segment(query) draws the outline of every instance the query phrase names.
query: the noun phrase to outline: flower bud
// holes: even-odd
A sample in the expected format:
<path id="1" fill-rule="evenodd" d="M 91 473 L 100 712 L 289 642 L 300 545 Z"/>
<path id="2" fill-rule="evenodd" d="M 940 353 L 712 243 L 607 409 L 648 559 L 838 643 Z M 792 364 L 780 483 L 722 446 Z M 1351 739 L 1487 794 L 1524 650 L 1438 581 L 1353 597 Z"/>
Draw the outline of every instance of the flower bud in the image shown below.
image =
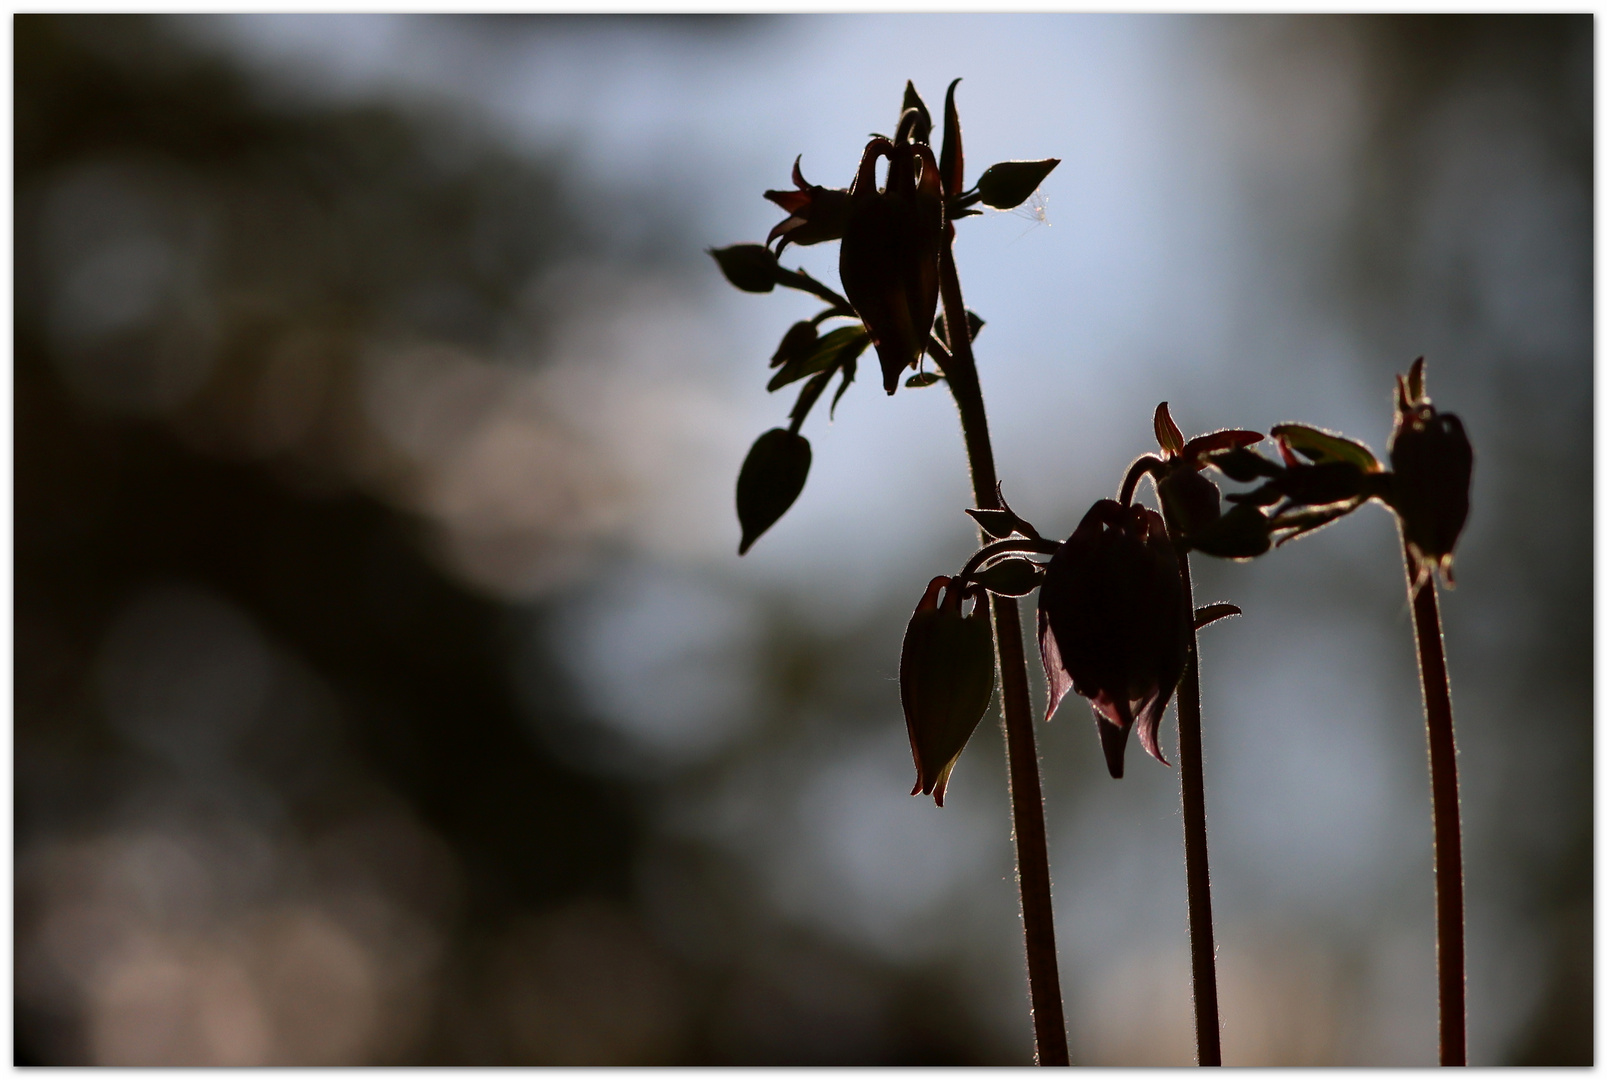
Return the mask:
<path id="1" fill-rule="evenodd" d="M 975 605 L 969 617 L 961 614 L 961 594 L 950 577 L 933 577 L 907 626 L 900 662 L 900 694 L 917 775 L 912 794 L 930 794 L 942 807 L 948 780 L 959 755 L 991 702 L 994 683 L 994 651 L 987 593 L 974 589 Z M 945 593 L 940 606 L 939 591 Z"/>
<path id="2" fill-rule="evenodd" d="M 766 239 L 766 245 L 780 238 L 774 253 L 779 256 L 789 242 L 805 246 L 841 238 L 846 223 L 848 206 L 848 192 L 843 189 L 834 189 L 808 183 L 801 174 L 801 154 L 795 161 L 791 176 L 797 190 L 789 191 L 767 190 L 763 196 L 779 206 L 790 215 L 771 230 Z"/>
<path id="3" fill-rule="evenodd" d="M 1142 506 L 1101 500 L 1094 505 L 1048 564 L 1039 595 L 1038 628 L 1041 655 L 1050 690 L 1050 716 L 1070 689 L 1090 700 L 1111 776 L 1121 778 L 1126 741 L 1134 726 L 1147 753 L 1165 763 L 1158 741 L 1159 721 L 1183 671 L 1191 617 L 1182 584 L 1178 558 L 1160 515 Z"/>
<path id="4" fill-rule="evenodd" d="M 1441 413 L 1424 399 L 1416 404 L 1407 403 L 1397 411 L 1396 423 L 1388 449 L 1394 473 L 1392 487 L 1393 505 L 1400 519 L 1405 540 L 1426 570 L 1439 569 L 1448 583 L 1452 581 L 1452 554 L 1469 512 L 1469 493 L 1474 453 L 1458 416 Z"/>
<path id="5" fill-rule="evenodd" d="M 939 264 L 944 234 L 943 201 L 935 158 L 928 146 L 908 142 L 898 145 L 879 137 L 867 145 L 849 196 L 849 208 L 841 244 L 839 270 L 844 292 L 876 344 L 887 394 L 895 392 L 902 369 L 915 365 L 924 353 L 934 323 L 939 291 Z M 889 161 L 886 189 L 875 188 L 876 162 L 884 155 Z"/>

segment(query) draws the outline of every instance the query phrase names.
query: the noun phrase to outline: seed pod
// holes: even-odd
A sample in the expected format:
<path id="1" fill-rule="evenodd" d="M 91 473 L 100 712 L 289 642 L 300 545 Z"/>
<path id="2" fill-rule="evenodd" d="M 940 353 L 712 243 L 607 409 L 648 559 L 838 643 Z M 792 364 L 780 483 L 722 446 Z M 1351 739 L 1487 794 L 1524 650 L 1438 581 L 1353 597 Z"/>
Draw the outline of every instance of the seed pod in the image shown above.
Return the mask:
<path id="1" fill-rule="evenodd" d="M 900 694 L 917 775 L 911 794 L 931 794 L 942 807 L 948 779 L 959 756 L 991 702 L 994 684 L 994 651 L 987 593 L 975 589 L 976 603 L 969 617 L 961 614 L 961 597 L 948 576 L 933 577 L 907 627 L 900 660 Z"/>

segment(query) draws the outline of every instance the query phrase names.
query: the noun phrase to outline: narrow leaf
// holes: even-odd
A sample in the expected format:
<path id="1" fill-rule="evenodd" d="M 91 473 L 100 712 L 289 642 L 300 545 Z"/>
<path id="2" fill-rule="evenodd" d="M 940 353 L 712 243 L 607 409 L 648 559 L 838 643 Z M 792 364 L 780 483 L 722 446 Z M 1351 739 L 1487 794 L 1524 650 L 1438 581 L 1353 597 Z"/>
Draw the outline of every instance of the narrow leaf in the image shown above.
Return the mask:
<path id="1" fill-rule="evenodd" d="M 1230 603 L 1217 603 L 1197 608 L 1194 613 L 1194 627 L 1196 631 L 1224 618 L 1242 615 L 1242 611 L 1237 606 Z"/>
<path id="2" fill-rule="evenodd" d="M 836 406 L 857 374 L 857 356 L 848 356 L 840 366 L 841 380 L 838 388 L 833 397 L 829 410 L 828 417 L 833 420 Z"/>
<path id="3" fill-rule="evenodd" d="M 1371 451 L 1362 443 L 1311 426 L 1298 424 L 1279 424 L 1269 430 L 1281 446 L 1297 452 L 1315 464 L 1337 461 L 1347 462 L 1367 472 L 1379 472 L 1383 468 Z"/>
<path id="4" fill-rule="evenodd" d="M 967 508 L 965 512 L 974 519 L 986 534 L 995 539 L 1006 539 L 1020 532 L 1020 523 L 1015 514 L 1005 510 Z"/>
<path id="5" fill-rule="evenodd" d="M 914 374 L 907 379 L 904 384 L 908 388 L 921 388 L 933 385 L 943 380 L 943 376 L 935 372 L 928 371 Z"/>
<path id="6" fill-rule="evenodd" d="M 974 342 L 981 328 L 985 325 L 985 321 L 974 311 L 967 309 L 967 322 L 970 333 L 970 340 Z M 935 332 L 941 342 L 952 348 L 953 343 L 947 332 L 947 326 L 944 314 L 940 312 L 937 317 L 936 322 Z"/>
<path id="7" fill-rule="evenodd" d="M 817 340 L 812 350 L 786 362 L 767 384 L 767 390 L 772 392 L 799 379 L 833 368 L 843 360 L 844 353 L 858 344 L 854 356 L 868 344 L 869 337 L 861 323 L 835 329 Z"/>
<path id="8" fill-rule="evenodd" d="M 789 328 L 772 357 L 769 366 L 774 369 L 789 361 L 806 356 L 813 351 L 819 338 L 816 324 L 809 321 L 799 321 Z"/>
<path id="9" fill-rule="evenodd" d="M 811 462 L 812 453 L 808 441 L 799 434 L 778 427 L 761 435 L 750 450 L 739 473 L 736 491 L 737 514 L 742 528 L 739 555 L 744 555 L 757 538 L 779 519 L 794 502 L 803 488 Z"/>
<path id="10" fill-rule="evenodd" d="M 989 167 L 978 180 L 977 189 L 982 202 L 995 209 L 1010 210 L 1027 200 L 1040 185 L 1044 179 L 1059 163 L 1059 158 L 1034 161 L 1011 161 L 1001 162 Z"/>

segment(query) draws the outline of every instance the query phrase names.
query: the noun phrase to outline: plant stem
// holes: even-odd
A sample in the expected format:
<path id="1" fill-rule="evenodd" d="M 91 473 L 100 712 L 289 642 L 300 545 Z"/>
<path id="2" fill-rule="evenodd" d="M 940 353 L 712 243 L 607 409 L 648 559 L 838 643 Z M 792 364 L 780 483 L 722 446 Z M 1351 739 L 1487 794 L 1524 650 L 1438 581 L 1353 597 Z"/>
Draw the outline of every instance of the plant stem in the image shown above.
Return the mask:
<path id="1" fill-rule="evenodd" d="M 1003 726 L 1007 748 L 1012 817 L 1037 1065 L 1069 1065 L 1055 943 L 1043 805 L 1019 608 L 1014 597 L 993 597 L 995 636 L 1003 703 Z M 969 339 L 969 327 L 952 252 L 952 225 L 948 241 L 941 250 L 941 291 L 951 355 L 943 370 L 960 415 L 978 509 L 999 509 L 996 471 L 981 391 Z"/>
<path id="2" fill-rule="evenodd" d="M 1191 618 L 1187 658 L 1178 698 L 1179 765 L 1184 836 L 1187 898 L 1189 918 L 1198 1064 L 1202 1066 L 1221 1066 L 1220 1033 L 1204 795 L 1198 636 Z M 1188 554 L 1180 553 L 1179 562 L 1188 612 L 1194 611 Z"/>
<path id="3" fill-rule="evenodd" d="M 1445 662 L 1435 583 L 1431 574 L 1422 575 L 1418 561 L 1403 543 L 1408 592 L 1412 604 L 1420 680 L 1426 719 L 1431 786 L 1434 845 L 1439 1011 L 1440 1065 L 1466 1065 L 1464 902 L 1458 779 L 1449 679 Z"/>

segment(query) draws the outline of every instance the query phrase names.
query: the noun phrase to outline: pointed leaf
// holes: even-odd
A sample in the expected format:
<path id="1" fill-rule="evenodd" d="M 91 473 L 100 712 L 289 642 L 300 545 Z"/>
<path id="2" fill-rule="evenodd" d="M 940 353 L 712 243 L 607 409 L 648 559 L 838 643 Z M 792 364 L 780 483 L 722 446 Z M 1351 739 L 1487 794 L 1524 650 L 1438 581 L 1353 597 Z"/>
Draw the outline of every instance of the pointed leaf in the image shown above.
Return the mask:
<path id="1" fill-rule="evenodd" d="M 793 408 L 789 413 L 789 420 L 793 421 L 794 426 L 800 425 L 822 393 L 835 372 L 835 368 L 820 372 L 812 377 L 801 390 Z"/>
<path id="2" fill-rule="evenodd" d="M 955 99 L 955 90 L 961 79 L 955 78 L 947 90 L 945 105 L 945 125 L 939 163 L 939 170 L 945 194 L 952 199 L 963 191 L 963 177 L 964 169 L 961 130 Z"/>
<path id="3" fill-rule="evenodd" d="M 1217 603 L 1197 608 L 1194 613 L 1194 627 L 1196 631 L 1222 619 L 1232 616 L 1241 616 L 1243 611 L 1235 605 L 1230 603 Z"/>
<path id="4" fill-rule="evenodd" d="M 1034 161 L 1011 161 L 1001 162 L 989 167 L 978 180 L 977 190 L 982 202 L 995 209 L 1010 210 L 1026 201 L 1040 185 L 1044 179 L 1059 163 L 1059 158 Z"/>
<path id="5" fill-rule="evenodd" d="M 1296 451 L 1314 464 L 1337 461 L 1347 462 L 1367 472 L 1382 472 L 1383 466 L 1364 444 L 1324 430 L 1302 424 L 1279 424 L 1269 430 L 1282 448 Z"/>
<path id="6" fill-rule="evenodd" d="M 739 555 L 745 554 L 757 538 L 779 519 L 794 502 L 803 488 L 811 462 L 812 453 L 808 441 L 798 434 L 779 427 L 762 434 L 750 450 L 739 473 L 736 491 L 737 512 L 742 529 Z"/>
<path id="7" fill-rule="evenodd" d="M 907 81 L 900 114 L 912 108 L 918 113 L 911 135 L 913 142 L 929 144 L 932 125 L 930 114 L 911 81 Z"/>
<path id="8" fill-rule="evenodd" d="M 778 279 L 778 267 L 775 254 L 762 244 L 740 244 L 722 248 L 709 250 L 727 279 L 734 286 L 745 291 L 763 293 L 772 291 Z"/>
<path id="9" fill-rule="evenodd" d="M 1006 539 L 1018 533 L 1028 535 L 1023 529 L 1024 524 L 1013 512 L 1006 510 L 968 508 L 965 512 L 974 519 L 986 534 L 995 539 Z"/>
<path id="10" fill-rule="evenodd" d="M 789 361 L 807 356 L 813 352 L 819 339 L 818 330 L 815 323 L 808 321 L 799 321 L 789 328 L 772 357 L 769 366 L 774 369 Z"/>
<path id="11" fill-rule="evenodd" d="M 928 372 L 919 372 L 909 377 L 904 384 L 907 388 L 921 388 L 933 385 L 943 380 L 943 376 L 939 373 L 927 371 Z"/>
<path id="12" fill-rule="evenodd" d="M 869 337 L 862 324 L 840 327 L 819 338 L 810 351 L 786 362 L 767 384 L 767 390 L 772 392 L 799 379 L 833 368 L 845 360 L 845 355 L 850 349 L 855 357 L 868 345 Z"/>
<path id="13" fill-rule="evenodd" d="M 989 591 L 999 595 L 1017 597 L 1027 595 L 1037 588 L 1041 582 L 1043 574 L 1042 568 L 1030 560 L 1023 558 L 1001 559 L 974 576 L 974 580 Z"/>
<path id="14" fill-rule="evenodd" d="M 970 340 L 974 342 L 981 328 L 985 325 L 985 321 L 972 310 L 967 309 L 967 322 L 970 333 Z M 947 346 L 952 346 L 952 342 L 948 335 L 946 321 L 944 314 L 940 312 L 937 317 L 935 327 L 935 333 L 939 340 Z"/>

